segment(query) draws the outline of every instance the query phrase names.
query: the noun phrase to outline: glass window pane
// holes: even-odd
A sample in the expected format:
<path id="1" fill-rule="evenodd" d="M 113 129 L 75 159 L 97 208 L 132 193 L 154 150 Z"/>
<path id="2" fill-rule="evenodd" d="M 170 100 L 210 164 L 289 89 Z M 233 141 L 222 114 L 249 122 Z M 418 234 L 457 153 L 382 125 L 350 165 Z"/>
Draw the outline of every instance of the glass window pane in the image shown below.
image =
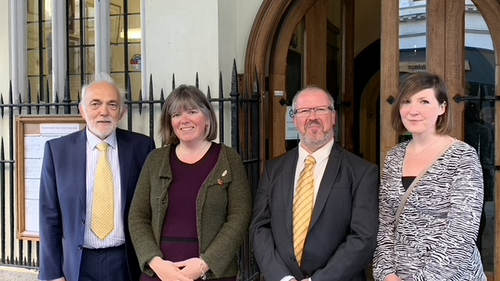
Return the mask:
<path id="1" fill-rule="evenodd" d="M 52 45 L 52 24 L 49 20 L 49 22 L 44 22 L 43 25 L 43 34 L 44 38 L 42 40 L 42 44 L 43 48 L 50 48 Z"/>
<path id="2" fill-rule="evenodd" d="M 43 79 L 43 83 L 44 91 L 42 92 L 46 93 L 44 94 L 51 93 L 53 88 L 53 84 L 52 75 L 44 75 Z M 63 95 L 59 94 L 59 98 L 60 97 Z"/>
<path id="3" fill-rule="evenodd" d="M 131 96 L 137 99 L 139 95 L 138 90 L 141 86 L 141 32 L 140 1 L 116 0 L 110 0 L 110 31 L 111 53 L 111 72 L 117 83 L 120 87 L 127 88 L 129 82 L 126 78 L 136 72 L 136 78 L 130 78 L 137 81 L 130 83 L 138 85 L 132 85 L 132 87 L 137 87 L 137 94 Z"/>
<path id="4" fill-rule="evenodd" d="M 402 1 L 400 4 L 400 17 L 399 30 L 400 38 L 399 42 L 400 50 L 400 73 L 410 73 L 418 71 L 426 70 L 426 46 L 427 30 L 426 3 L 424 2 L 416 4 L 408 1 Z M 405 75 L 400 81 L 407 77 Z"/>
<path id="5" fill-rule="evenodd" d="M 72 99 L 72 100 L 77 101 L 77 97 L 80 96 L 81 96 L 81 89 L 82 85 L 80 75 L 70 75 L 69 78 L 70 84 L 70 95 Z"/>
<path id="6" fill-rule="evenodd" d="M 69 13 L 73 15 L 74 15 L 75 18 L 81 18 L 80 4 L 80 0 L 70 0 L 68 5 L 69 5 L 70 12 Z"/>
<path id="7" fill-rule="evenodd" d="M 37 21 L 33 23 L 28 23 L 27 26 L 27 48 L 30 49 L 35 49 L 39 47 L 39 43 L 38 39 L 39 37 L 38 30 L 39 30 Z"/>
<path id="8" fill-rule="evenodd" d="M 68 29 L 69 35 L 69 46 L 75 46 L 80 45 L 80 19 L 78 19 L 71 21 L 71 22 Z"/>
<path id="9" fill-rule="evenodd" d="M 39 79 L 36 77 L 29 77 L 28 80 L 28 87 L 30 90 L 32 101 L 36 102 L 37 100 L 37 96 L 38 96 L 40 92 L 39 83 Z"/>
<path id="10" fill-rule="evenodd" d="M 85 32 L 84 30 L 85 36 L 84 44 L 89 45 L 94 45 L 95 43 L 95 28 L 94 19 L 84 19 L 85 27 Z"/>
<path id="11" fill-rule="evenodd" d="M 116 16 L 111 16 L 110 21 L 110 41 L 112 44 L 115 43 L 123 43 L 124 41 L 125 33 L 124 35 L 123 24 L 123 16 L 115 15 Z"/>
<path id="12" fill-rule="evenodd" d="M 124 52 L 124 46 L 125 45 L 122 44 L 118 45 L 112 45 L 111 48 L 111 71 L 114 72 L 124 72 L 125 70 Z"/>
<path id="13" fill-rule="evenodd" d="M 35 22 L 40 20 L 45 21 L 51 21 L 52 17 L 52 0 L 46 0 L 42 1 L 42 9 L 41 11 L 42 13 L 40 18 L 40 10 L 39 1 L 37 0 L 28 0 L 27 3 L 27 21 L 30 22 Z"/>
<path id="14" fill-rule="evenodd" d="M 68 29 L 69 36 L 68 51 L 69 60 L 67 64 L 69 75 L 70 73 L 70 85 L 72 98 L 76 97 L 74 93 L 79 92 L 81 85 L 81 80 L 86 80 L 88 75 L 93 75 L 95 72 L 95 38 L 97 35 L 95 31 L 95 11 L 94 0 L 70 0 L 68 5 L 68 18 L 70 19 L 70 23 Z"/>
<path id="15" fill-rule="evenodd" d="M 130 15 L 129 14 L 128 19 L 129 28 L 140 28 L 141 26 L 140 15 Z"/>
<path id="16" fill-rule="evenodd" d="M 141 22 L 140 15 L 129 15 L 128 18 L 128 23 L 129 27 L 127 31 L 128 31 L 128 34 L 129 42 L 140 42 L 141 36 Z"/>
<path id="17" fill-rule="evenodd" d="M 43 50 L 44 62 L 43 68 L 43 72 L 44 76 L 47 76 L 51 74 L 52 72 L 52 49 L 50 48 L 48 48 Z"/>
<path id="18" fill-rule="evenodd" d="M 52 86 L 51 76 L 52 68 L 52 11 L 52 0 L 46 0 L 38 1 L 36 0 L 29 0 L 27 3 L 27 20 L 26 25 L 27 31 L 26 38 L 27 42 L 26 47 L 28 80 L 32 91 L 39 93 L 42 97 L 46 99 L 47 95 L 51 90 Z"/>
<path id="19" fill-rule="evenodd" d="M 73 18 L 77 19 L 78 18 L 93 18 L 94 16 L 94 0 L 84 0 L 86 1 L 78 0 L 69 0 L 68 3 L 68 17 L 69 19 Z"/>
<path id="20" fill-rule="evenodd" d="M 140 45 L 141 22 L 140 13 L 140 1 L 110 0 L 110 39 L 110 57 L 111 61 L 110 70 L 118 85 L 126 89 L 126 78 L 129 72 L 139 72 L 138 77 L 140 77 L 141 46 Z M 87 76 L 95 73 L 95 37 L 100 36 L 97 29 L 96 31 L 94 18 L 95 14 L 94 0 L 68 0 L 69 37 L 68 50 L 69 57 L 68 66 L 68 72 L 72 75 L 80 74 L 80 78 L 86 80 Z M 127 21 L 128 28 L 123 24 Z M 140 87 L 140 81 L 137 86 Z"/>
<path id="21" fill-rule="evenodd" d="M 94 4 L 94 0 L 87 0 L 82 4 L 84 5 L 82 10 L 83 14 L 83 18 L 94 18 L 95 16 Z"/>
<path id="22" fill-rule="evenodd" d="M 39 58 L 39 54 L 38 50 L 30 50 L 27 52 L 28 66 L 28 75 L 30 76 L 39 74 L 39 66 L 40 62 Z"/>
<path id="23" fill-rule="evenodd" d="M 124 73 L 111 73 L 110 75 L 118 86 L 126 90 L 128 90 L 125 87 L 125 77 Z"/>
<path id="24" fill-rule="evenodd" d="M 80 50 L 81 49 L 72 47 L 68 49 L 69 55 L 69 66 L 68 70 L 69 74 L 79 74 L 81 73 L 80 64 Z"/>
<path id="25" fill-rule="evenodd" d="M 133 72 L 134 71 L 140 71 L 141 69 L 141 45 L 137 43 L 130 43 L 129 46 L 129 60 L 128 58 L 129 71 Z"/>
<path id="26" fill-rule="evenodd" d="M 38 20 L 38 1 L 36 0 L 28 0 L 27 3 L 27 21 L 29 22 L 33 22 Z"/>
<path id="27" fill-rule="evenodd" d="M 130 96 L 132 97 L 131 100 L 138 100 L 140 97 L 140 91 L 142 86 L 141 83 L 141 76 L 140 72 L 133 72 L 135 73 L 130 73 L 130 80 L 131 86 L 130 84 L 131 92 Z"/>
<path id="28" fill-rule="evenodd" d="M 116 15 L 122 15 L 123 13 L 123 7 L 122 9 L 123 0 L 112 0 L 110 3 L 110 14 L 111 16 Z M 134 1 L 137 2 L 141 2 L 139 1 Z"/>
<path id="29" fill-rule="evenodd" d="M 84 74 L 91 75 L 95 74 L 95 47 L 93 46 L 91 47 L 87 47 L 84 49 L 85 55 L 86 66 Z"/>
<path id="30" fill-rule="evenodd" d="M 128 13 L 131 14 L 140 14 L 140 7 L 141 1 L 133 0 L 127 0 L 128 2 Z"/>
<path id="31" fill-rule="evenodd" d="M 52 0 L 44 0 L 43 11 L 43 20 L 46 21 L 51 21 L 52 19 Z"/>

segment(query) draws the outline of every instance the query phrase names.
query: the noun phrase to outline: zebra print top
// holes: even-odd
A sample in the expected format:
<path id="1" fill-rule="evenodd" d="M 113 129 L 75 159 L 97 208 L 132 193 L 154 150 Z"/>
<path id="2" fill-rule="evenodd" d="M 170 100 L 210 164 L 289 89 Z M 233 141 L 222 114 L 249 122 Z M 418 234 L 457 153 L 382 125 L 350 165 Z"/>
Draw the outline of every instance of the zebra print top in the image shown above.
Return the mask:
<path id="1" fill-rule="evenodd" d="M 402 181 L 402 168 L 405 151 L 409 141 L 400 143 L 387 153 L 382 172 L 379 199 L 379 230 L 373 264 L 374 280 L 384 280 L 389 274 L 397 274 L 403 281 L 416 280 L 486 280 L 482 265 L 480 254 L 475 244 L 478 233 L 483 201 L 483 182 L 481 166 L 476 152 L 473 147 L 461 141 L 455 140 L 454 144 L 434 163 L 418 182 L 410 195 L 400 216 L 397 228 L 395 228 L 395 215 L 404 192 Z"/>

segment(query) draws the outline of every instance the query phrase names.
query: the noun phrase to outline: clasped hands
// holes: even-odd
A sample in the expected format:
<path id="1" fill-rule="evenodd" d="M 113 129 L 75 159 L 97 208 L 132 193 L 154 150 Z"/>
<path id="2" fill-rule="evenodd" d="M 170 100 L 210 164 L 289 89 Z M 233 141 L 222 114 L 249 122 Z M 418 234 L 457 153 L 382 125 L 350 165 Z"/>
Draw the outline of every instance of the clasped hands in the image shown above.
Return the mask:
<path id="1" fill-rule="evenodd" d="M 207 265 L 199 258 L 191 258 L 183 261 L 177 262 L 173 262 L 163 259 L 159 257 L 155 257 L 150 261 L 149 266 L 157 275 L 162 281 L 192 281 L 197 279 L 201 277 L 203 273 L 201 270 L 201 266 L 207 269 Z"/>

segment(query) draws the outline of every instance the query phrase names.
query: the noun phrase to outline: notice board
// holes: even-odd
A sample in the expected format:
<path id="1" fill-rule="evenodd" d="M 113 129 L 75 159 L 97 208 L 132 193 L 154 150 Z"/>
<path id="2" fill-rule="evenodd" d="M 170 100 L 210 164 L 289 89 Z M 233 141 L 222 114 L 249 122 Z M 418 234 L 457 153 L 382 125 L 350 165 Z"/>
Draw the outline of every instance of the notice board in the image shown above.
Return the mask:
<path id="1" fill-rule="evenodd" d="M 45 142 L 51 139 L 60 137 L 85 128 L 86 122 L 80 115 L 60 115 L 58 116 L 20 116 L 16 118 L 16 133 L 17 193 L 18 212 L 17 217 L 18 226 L 17 233 L 17 238 L 25 240 L 39 240 L 39 193 L 41 169 L 43 157 Z"/>

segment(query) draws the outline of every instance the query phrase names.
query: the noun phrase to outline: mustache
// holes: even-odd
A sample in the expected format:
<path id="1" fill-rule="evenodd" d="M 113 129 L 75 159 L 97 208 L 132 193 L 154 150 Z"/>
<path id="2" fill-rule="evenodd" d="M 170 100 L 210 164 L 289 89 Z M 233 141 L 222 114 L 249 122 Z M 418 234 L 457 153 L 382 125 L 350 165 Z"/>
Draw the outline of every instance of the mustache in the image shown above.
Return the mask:
<path id="1" fill-rule="evenodd" d="M 305 128 L 307 128 L 312 125 L 314 125 L 323 126 L 321 122 L 318 120 L 310 120 L 306 123 Z"/>

